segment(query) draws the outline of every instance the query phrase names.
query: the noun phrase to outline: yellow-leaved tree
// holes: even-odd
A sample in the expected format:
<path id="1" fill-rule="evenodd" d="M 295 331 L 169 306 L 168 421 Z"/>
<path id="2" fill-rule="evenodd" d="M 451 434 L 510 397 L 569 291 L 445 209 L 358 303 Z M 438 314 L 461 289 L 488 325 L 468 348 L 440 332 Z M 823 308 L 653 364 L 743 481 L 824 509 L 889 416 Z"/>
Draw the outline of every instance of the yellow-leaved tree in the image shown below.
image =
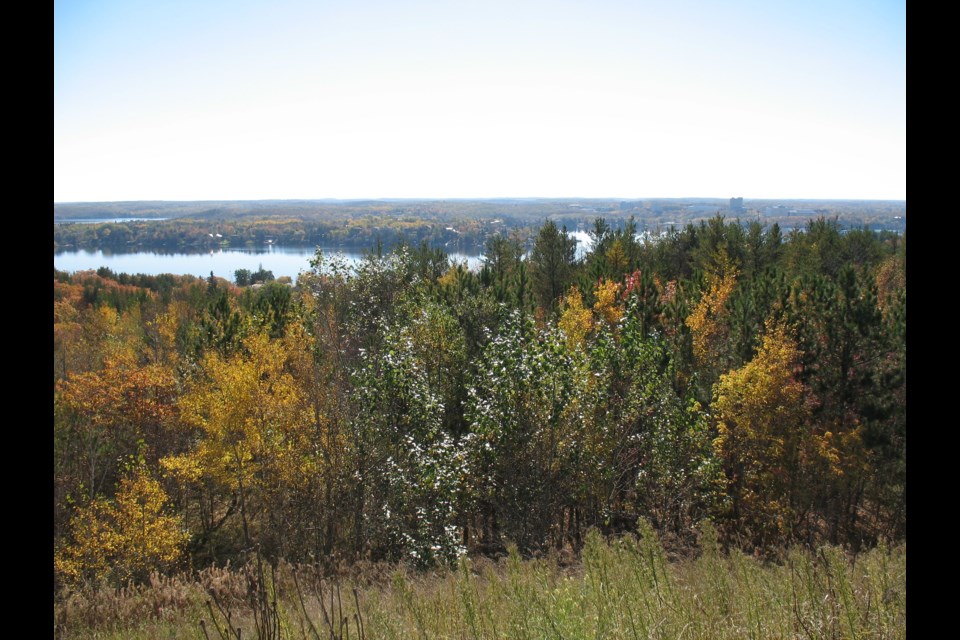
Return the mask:
<path id="1" fill-rule="evenodd" d="M 811 423 L 811 393 L 794 375 L 800 361 L 800 352 L 785 324 L 768 321 L 762 343 L 755 357 L 741 368 L 722 375 L 715 386 L 713 407 L 717 420 L 718 436 L 713 445 L 723 463 L 729 485 L 733 521 L 743 531 L 748 531 L 755 544 L 762 545 L 784 541 L 797 533 L 813 510 L 814 497 L 825 476 L 842 473 L 833 435 L 828 431 L 822 432 Z"/>
<path id="2" fill-rule="evenodd" d="M 599 282 L 594 290 L 594 296 L 596 300 L 593 307 L 599 319 L 601 319 L 611 326 L 617 326 L 623 315 L 623 310 L 619 304 L 619 298 L 620 284 L 611 280 L 604 280 Z"/>
<path id="3" fill-rule="evenodd" d="M 584 307 L 582 294 L 576 286 L 571 286 L 567 296 L 562 299 L 561 306 L 561 315 L 558 325 L 566 337 L 568 347 L 572 350 L 576 348 L 582 348 L 585 342 L 586 335 L 593 329 L 593 321 L 591 311 Z"/>
<path id="4" fill-rule="evenodd" d="M 197 443 L 191 451 L 160 460 L 165 469 L 186 485 L 231 494 L 230 501 L 239 508 L 245 547 L 252 542 L 250 526 L 258 510 L 275 508 L 278 503 L 271 500 L 271 493 L 281 497 L 285 491 L 295 491 L 308 482 L 315 462 L 311 437 L 314 420 L 297 384 L 286 368 L 287 355 L 282 341 L 272 341 L 263 333 L 257 333 L 243 340 L 243 352 L 225 356 L 211 349 L 203 360 L 203 375 L 193 382 L 180 398 L 179 407 L 182 426 L 196 430 Z"/>
<path id="5" fill-rule="evenodd" d="M 131 580 L 144 580 L 152 571 L 168 569 L 180 559 L 188 538 L 179 516 L 169 513 L 167 495 L 157 480 L 153 478 L 141 459 L 120 481 L 117 491 L 113 499 L 97 498 L 78 508 L 70 521 L 70 537 L 55 551 L 54 564 L 57 575 L 67 583 L 76 584 L 86 581 L 100 582 L 105 580 L 115 585 Z"/>
<path id="6" fill-rule="evenodd" d="M 722 368 L 723 355 L 728 349 L 729 330 L 726 324 L 726 319 L 729 313 L 726 305 L 736 285 L 738 272 L 734 265 L 725 260 L 720 260 L 720 266 L 706 277 L 707 289 L 685 322 L 691 332 L 693 355 L 698 368 Z"/>
<path id="7" fill-rule="evenodd" d="M 64 531 L 72 510 L 67 503 L 67 495 L 79 500 L 90 500 L 99 495 L 111 495 L 118 484 L 123 471 L 121 462 L 132 455 L 141 455 L 154 465 L 158 457 L 170 451 L 175 445 L 166 429 L 167 423 L 175 418 L 177 382 L 173 369 L 163 364 L 142 364 L 129 353 L 106 358 L 101 369 L 96 371 L 75 372 L 55 384 L 54 407 L 55 535 L 59 537 Z"/>

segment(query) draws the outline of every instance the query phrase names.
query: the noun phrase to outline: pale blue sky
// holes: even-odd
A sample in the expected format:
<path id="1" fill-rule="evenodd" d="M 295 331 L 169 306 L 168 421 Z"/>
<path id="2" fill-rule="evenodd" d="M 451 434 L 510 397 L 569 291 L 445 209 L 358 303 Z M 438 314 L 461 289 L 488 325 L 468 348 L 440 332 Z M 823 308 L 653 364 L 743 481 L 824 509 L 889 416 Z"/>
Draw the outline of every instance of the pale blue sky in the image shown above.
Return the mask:
<path id="1" fill-rule="evenodd" d="M 54 201 L 426 197 L 692 197 L 906 199 L 905 1 L 799 0 L 597 1 L 382 1 L 56 0 L 54 20 Z"/>

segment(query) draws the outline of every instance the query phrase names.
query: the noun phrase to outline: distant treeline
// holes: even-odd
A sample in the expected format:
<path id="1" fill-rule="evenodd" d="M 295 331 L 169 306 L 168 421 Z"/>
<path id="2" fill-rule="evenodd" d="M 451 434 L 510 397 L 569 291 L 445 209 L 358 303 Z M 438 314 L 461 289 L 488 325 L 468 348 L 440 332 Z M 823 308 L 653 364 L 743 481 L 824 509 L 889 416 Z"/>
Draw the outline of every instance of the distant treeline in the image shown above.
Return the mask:
<path id="1" fill-rule="evenodd" d="M 54 227 L 54 252 L 77 249 L 122 251 L 141 250 L 175 252 L 212 249 L 220 247 L 260 247 L 272 244 L 297 247 L 336 246 L 361 249 L 380 243 L 389 248 L 403 242 L 425 242 L 452 252 L 475 252 L 482 248 L 487 237 L 509 227 L 509 222 L 492 223 L 473 220 L 461 220 L 439 223 L 422 220 L 375 217 L 354 218 L 338 222 L 322 222 L 273 217 L 258 219 L 249 218 L 201 220 L 184 218 L 160 221 L 137 221 L 88 224 L 61 224 Z"/>
<path id="2" fill-rule="evenodd" d="M 271 244 L 294 247 L 334 246 L 360 250 L 379 244 L 390 250 L 400 244 L 419 244 L 423 242 L 451 253 L 479 253 L 491 237 L 509 232 L 521 239 L 525 249 L 531 248 L 534 235 L 542 220 L 535 224 L 505 217 L 493 221 L 471 220 L 452 220 L 440 223 L 416 219 L 396 219 L 383 216 L 349 219 L 342 222 L 320 222 L 278 218 L 197 220 L 191 218 L 157 221 L 136 221 L 54 225 L 54 252 L 82 249 L 88 250 L 177 252 L 209 250 L 224 247 L 262 247 Z M 684 228 L 684 224 L 656 225 L 649 220 L 645 222 L 631 217 L 610 219 L 611 228 L 621 229 L 630 223 L 637 231 L 650 231 L 660 234 L 671 228 Z M 582 219 L 573 219 L 569 228 L 575 230 L 589 228 Z"/>
<path id="3" fill-rule="evenodd" d="M 546 218 L 571 230 L 588 230 L 597 216 L 604 217 L 612 228 L 622 228 L 632 218 L 638 231 L 662 232 L 672 227 L 680 228 L 722 214 L 741 220 L 744 225 L 752 221 L 792 228 L 813 216 L 834 218 L 846 228 L 868 226 L 875 230 L 905 230 L 905 204 L 876 202 L 753 202 L 741 211 L 730 212 L 728 202 L 694 200 L 592 201 L 547 200 L 515 201 L 430 201 L 322 203 L 304 201 L 196 203 L 120 203 L 55 205 L 55 219 L 66 221 L 97 217 L 161 216 L 169 219 L 81 224 L 57 224 L 54 228 L 54 251 L 82 249 L 121 251 L 142 250 L 176 252 L 223 247 L 264 246 L 269 243 L 294 246 L 334 245 L 353 248 L 369 247 L 378 241 L 389 249 L 404 241 L 416 245 L 422 242 L 453 252 L 479 252 L 491 236 L 509 231 L 520 235 L 529 250 L 533 236 Z"/>
<path id="4" fill-rule="evenodd" d="M 588 218 L 597 215 L 608 217 L 633 214 L 641 218 L 690 214 L 702 217 L 730 211 L 734 203 L 729 200 L 713 198 L 653 198 L 626 200 L 604 199 L 496 198 L 472 200 L 460 199 L 435 200 L 273 200 L 251 201 L 156 201 L 65 203 L 54 203 L 54 220 L 74 220 L 123 217 L 170 218 L 188 217 L 206 219 L 237 217 L 287 217 L 330 220 L 377 215 L 444 220 L 456 218 L 477 218 L 492 219 L 502 216 L 530 221 L 550 217 Z M 808 220 L 810 215 L 837 216 L 850 224 L 865 224 L 868 218 L 885 219 L 906 215 L 906 203 L 902 201 L 808 200 L 771 200 L 743 199 L 741 211 L 732 211 L 733 215 L 766 212 L 781 208 L 784 216 Z"/>

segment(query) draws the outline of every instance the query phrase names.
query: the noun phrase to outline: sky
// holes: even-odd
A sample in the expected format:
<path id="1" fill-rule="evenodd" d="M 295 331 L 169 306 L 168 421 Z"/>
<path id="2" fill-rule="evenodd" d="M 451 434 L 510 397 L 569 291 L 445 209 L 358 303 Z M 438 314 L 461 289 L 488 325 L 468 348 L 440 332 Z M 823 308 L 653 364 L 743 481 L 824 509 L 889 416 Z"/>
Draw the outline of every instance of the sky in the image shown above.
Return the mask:
<path id="1" fill-rule="evenodd" d="M 313 0 L 54 0 L 54 201 L 317 199 L 323 198 L 656 197 L 906 199 L 906 0 L 550 0 Z"/>

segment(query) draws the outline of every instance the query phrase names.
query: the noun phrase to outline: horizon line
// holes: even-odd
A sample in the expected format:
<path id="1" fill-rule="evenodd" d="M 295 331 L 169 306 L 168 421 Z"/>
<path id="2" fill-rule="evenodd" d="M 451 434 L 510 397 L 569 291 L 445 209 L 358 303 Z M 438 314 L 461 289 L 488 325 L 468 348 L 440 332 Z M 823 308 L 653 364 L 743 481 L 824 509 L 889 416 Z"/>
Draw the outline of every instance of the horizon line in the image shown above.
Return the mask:
<path id="1" fill-rule="evenodd" d="M 257 198 L 235 198 L 168 199 L 158 198 L 107 200 L 55 200 L 53 205 L 86 204 L 172 203 L 275 202 L 320 202 L 405 201 L 485 201 L 508 200 L 597 200 L 618 201 L 641 200 L 728 200 L 742 197 L 744 201 L 777 201 L 844 202 L 906 202 L 906 198 L 806 197 L 769 197 L 757 198 L 742 196 L 553 196 L 496 196 L 474 197 L 397 197 L 384 196 L 380 197 L 361 197 L 345 198 L 323 197 Z"/>

